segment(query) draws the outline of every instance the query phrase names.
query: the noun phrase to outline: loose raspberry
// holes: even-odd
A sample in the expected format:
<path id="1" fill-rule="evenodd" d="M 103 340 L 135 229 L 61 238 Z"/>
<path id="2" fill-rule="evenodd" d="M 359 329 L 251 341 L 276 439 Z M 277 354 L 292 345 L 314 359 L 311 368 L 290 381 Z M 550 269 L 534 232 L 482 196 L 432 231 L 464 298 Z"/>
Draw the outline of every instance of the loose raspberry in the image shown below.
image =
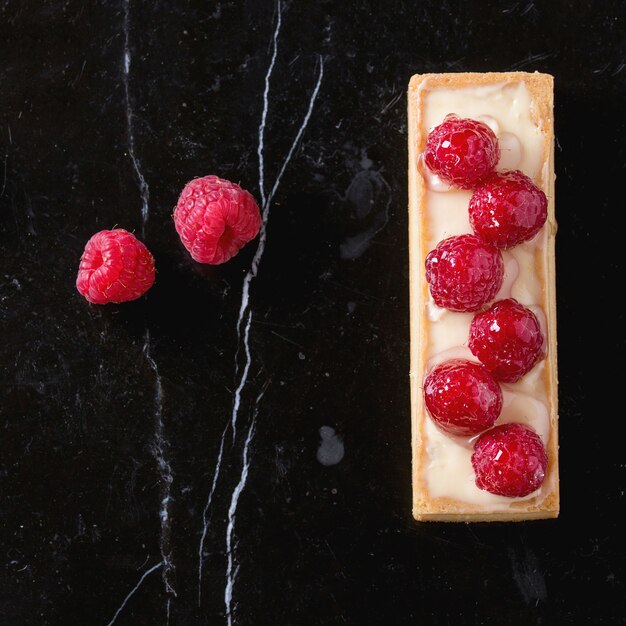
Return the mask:
<path id="1" fill-rule="evenodd" d="M 92 236 L 87 243 L 81 258 L 76 284 L 78 291 L 90 302 L 95 304 L 118 303 L 134 300 L 145 294 L 155 281 L 155 269 L 154 258 L 145 245 L 129 232 L 123 229 L 101 231 Z"/>
<path id="2" fill-rule="evenodd" d="M 174 212 L 175 227 L 185 247 L 197 262 L 211 264 L 221 264 L 235 256 L 244 245 L 257 236 L 261 223 L 260 210 L 252 195 L 235 183 L 210 175 L 190 181 L 183 189 Z"/>
<path id="3" fill-rule="evenodd" d="M 442 178 L 456 186 L 465 189 L 471 189 L 481 180 L 494 169 L 500 159 L 500 150 L 497 138 L 493 131 L 485 124 L 476 120 L 460 118 L 455 114 L 446 115 L 444 122 L 430 131 L 424 156 L 425 162 L 429 169 Z"/>
<path id="4" fill-rule="evenodd" d="M 543 191 L 536 186 L 531 179 L 518 170 L 502 172 L 493 172 L 475 188 L 469 204 L 469 216 L 471 225 L 475 233 L 486 241 L 500 248 L 509 248 L 532 238 L 541 229 L 547 218 L 547 199 Z"/>
<path id="5" fill-rule="evenodd" d="M 499 250 L 471 233 L 447 238 L 439 242 L 434 250 L 428 253 L 425 264 L 426 268 L 426 278 L 434 301 L 438 306 L 457 311 L 475 311 L 495 297 L 502 284 L 504 272 L 504 266 L 502 256 Z"/>
<path id="6" fill-rule="evenodd" d="M 424 398 L 427 409 L 431 417 L 441 429 L 456 435 L 465 436 L 474 436 L 493 426 L 501 411 L 503 400 L 502 392 L 499 385 L 485 367 L 480 364 L 464 359 L 451 359 L 440 364 L 433 368 L 424 381 Z"/>
<path id="7" fill-rule="evenodd" d="M 512 497 L 523 497 L 538 489 L 544 480 L 548 461 L 546 451 L 540 437 L 528 426 L 518 423 L 507 423 L 495 427 L 479 436 L 476 441 L 471 459 L 476 478 L 476 484 L 478 488 L 497 495 Z"/>
<path id="8" fill-rule="evenodd" d="M 489 309 L 475 315 L 470 325 L 468 345 L 471 351 L 485 366 L 497 380 L 505 382 L 515 382 L 532 369 L 537 362 L 543 358 L 543 344 L 544 338 L 538 319 L 532 311 L 512 298 L 496 301 Z"/>

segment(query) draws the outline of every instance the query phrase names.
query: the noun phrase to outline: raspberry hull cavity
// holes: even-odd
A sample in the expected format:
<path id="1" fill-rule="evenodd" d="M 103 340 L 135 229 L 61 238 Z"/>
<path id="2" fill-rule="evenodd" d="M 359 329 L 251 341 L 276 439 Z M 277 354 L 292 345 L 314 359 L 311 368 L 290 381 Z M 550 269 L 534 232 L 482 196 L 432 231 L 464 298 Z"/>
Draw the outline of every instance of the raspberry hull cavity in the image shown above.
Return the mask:
<path id="1" fill-rule="evenodd" d="M 261 223 L 260 210 L 252 195 L 235 183 L 211 175 L 192 180 L 184 187 L 174 211 L 174 224 L 183 244 L 195 261 L 208 264 L 220 264 L 229 260 L 237 254 L 243 246 L 257 236 Z"/>
<path id="2" fill-rule="evenodd" d="M 101 231 L 92 236 L 87 243 L 81 258 L 76 283 L 77 290 L 90 302 L 96 304 L 119 303 L 135 300 L 145 294 L 155 282 L 155 265 L 153 256 L 142 242 L 129 232 L 123 229 Z"/>

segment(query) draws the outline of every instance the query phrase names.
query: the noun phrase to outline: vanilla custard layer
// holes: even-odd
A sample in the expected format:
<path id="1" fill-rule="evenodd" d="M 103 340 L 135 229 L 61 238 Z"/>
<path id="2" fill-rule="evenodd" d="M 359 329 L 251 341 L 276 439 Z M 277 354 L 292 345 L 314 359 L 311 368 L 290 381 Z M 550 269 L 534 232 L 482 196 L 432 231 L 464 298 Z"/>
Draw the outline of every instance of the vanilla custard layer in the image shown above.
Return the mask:
<path id="1" fill-rule="evenodd" d="M 447 114 L 454 113 L 463 118 L 481 119 L 491 127 L 499 138 L 502 156 L 497 169 L 520 169 L 547 193 L 548 188 L 546 139 L 533 120 L 530 94 L 523 82 L 465 88 L 430 88 L 425 92 L 421 132 L 425 134 L 443 121 Z M 423 433 L 427 458 L 422 468 L 422 477 L 431 498 L 449 498 L 496 510 L 515 508 L 517 502 L 531 500 L 539 503 L 551 488 L 547 478 L 539 489 L 524 498 L 509 498 L 491 494 L 476 487 L 471 458 L 474 439 L 455 437 L 439 430 L 430 417 L 426 416 Z M 505 271 L 503 285 L 496 299 L 512 297 L 533 310 L 539 319 L 546 337 L 544 280 L 546 263 L 545 226 L 534 239 L 503 252 Z M 472 191 L 451 189 L 423 171 L 427 180 L 423 238 L 426 252 L 431 251 L 445 237 L 472 232 L 467 211 Z M 514 421 L 530 425 L 547 445 L 549 437 L 548 387 L 543 373 L 546 361 L 542 361 L 516 384 L 502 384 L 504 399 L 503 411 L 496 424 Z M 466 358 L 476 361 L 467 346 L 472 313 L 453 312 L 437 307 L 431 299 L 426 305 L 427 332 L 426 373 L 437 363 L 450 358 Z"/>

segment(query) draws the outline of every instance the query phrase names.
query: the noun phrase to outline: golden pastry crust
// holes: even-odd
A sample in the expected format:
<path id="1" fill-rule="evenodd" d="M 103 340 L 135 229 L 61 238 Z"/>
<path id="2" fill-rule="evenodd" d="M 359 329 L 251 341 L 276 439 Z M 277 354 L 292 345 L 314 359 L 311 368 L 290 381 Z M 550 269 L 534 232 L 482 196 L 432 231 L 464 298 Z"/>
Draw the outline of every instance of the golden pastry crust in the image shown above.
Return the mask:
<path id="1" fill-rule="evenodd" d="M 410 326 L 411 340 L 410 369 L 413 483 L 413 516 L 419 521 L 519 521 L 537 519 L 556 518 L 559 513 L 557 368 L 555 269 L 555 244 L 556 226 L 554 202 L 554 137 L 553 114 L 553 77 L 547 74 L 520 72 L 498 73 L 457 73 L 416 75 L 411 78 L 408 91 L 409 213 L 410 301 Z M 544 374 L 548 397 L 550 421 L 550 434 L 547 446 L 548 464 L 546 483 L 553 487 L 539 500 L 512 501 L 508 510 L 494 510 L 449 498 L 431 498 L 422 476 L 422 469 L 426 456 L 424 434 L 425 413 L 421 385 L 425 371 L 428 321 L 423 314 L 425 304 L 429 297 L 424 268 L 426 254 L 424 232 L 426 185 L 418 167 L 418 156 L 425 148 L 428 129 L 423 129 L 420 124 L 424 111 L 424 97 L 429 89 L 438 87 L 459 88 L 495 84 L 524 82 L 532 101 L 531 118 L 544 136 L 544 148 L 543 162 L 547 164 L 548 173 L 539 174 L 535 182 L 542 188 L 548 199 L 548 217 L 546 225 L 545 247 L 536 253 L 536 268 L 543 287 L 548 333 L 548 349 Z"/>

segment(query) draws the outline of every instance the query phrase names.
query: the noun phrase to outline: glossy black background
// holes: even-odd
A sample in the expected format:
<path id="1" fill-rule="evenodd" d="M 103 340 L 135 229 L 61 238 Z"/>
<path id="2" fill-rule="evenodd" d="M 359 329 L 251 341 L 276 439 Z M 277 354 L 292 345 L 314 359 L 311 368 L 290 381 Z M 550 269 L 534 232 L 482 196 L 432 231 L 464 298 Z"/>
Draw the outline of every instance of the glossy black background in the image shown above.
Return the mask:
<path id="1" fill-rule="evenodd" d="M 145 571 L 160 561 L 160 478 L 153 453 L 156 411 L 160 411 L 172 473 L 171 544 L 177 597 L 170 596 L 170 625 L 225 624 L 226 517 L 241 470 L 244 438 L 257 405 L 256 432 L 249 449 L 249 476 L 237 506 L 233 624 L 611 624 L 624 622 L 624 501 L 626 457 L 621 437 L 623 368 L 614 364 L 624 349 L 624 313 L 614 296 L 623 290 L 626 67 L 625 6 L 620 2 L 307 2 L 284 2 L 265 135 L 265 176 L 273 183 L 306 111 L 322 57 L 324 74 L 309 124 L 272 202 L 265 253 L 252 288 L 251 361 L 235 442 L 227 440 L 207 538 L 201 604 L 198 608 L 198 550 L 202 521 L 223 430 L 232 413 L 242 281 L 256 249 L 253 243 L 223 267 L 195 266 L 180 244 L 169 216 L 185 181 L 211 172 L 239 182 L 259 196 L 258 135 L 277 7 L 273 2 L 109 1 L 0 2 L 0 387 L 0 624 L 107 624 Z M 415 524 L 410 514 L 406 129 L 406 85 L 413 72 L 516 69 L 552 72 L 556 82 L 558 266 L 562 513 L 559 520 L 515 525 Z M 97 230 L 119 226 L 141 233 L 141 189 L 130 157 L 127 114 L 131 106 L 134 149 L 150 192 L 144 240 L 157 258 L 158 280 L 146 299 L 123 306 L 90 307 L 73 288 L 77 263 L 86 240 Z M 116 624 L 166 624 L 167 597 L 159 569 L 148 576 L 117 618 Z M 333 426 L 345 441 L 345 459 L 328 468 L 315 460 L 322 425 Z M 147 331 L 164 394 L 159 407 L 155 373 L 143 352 Z M 125 7 L 128 11 L 129 100 L 124 91 Z"/>

